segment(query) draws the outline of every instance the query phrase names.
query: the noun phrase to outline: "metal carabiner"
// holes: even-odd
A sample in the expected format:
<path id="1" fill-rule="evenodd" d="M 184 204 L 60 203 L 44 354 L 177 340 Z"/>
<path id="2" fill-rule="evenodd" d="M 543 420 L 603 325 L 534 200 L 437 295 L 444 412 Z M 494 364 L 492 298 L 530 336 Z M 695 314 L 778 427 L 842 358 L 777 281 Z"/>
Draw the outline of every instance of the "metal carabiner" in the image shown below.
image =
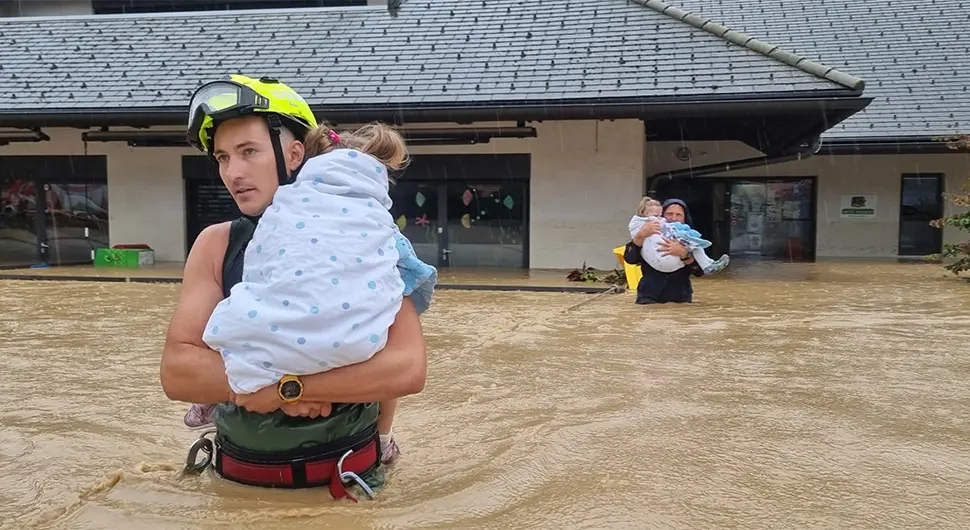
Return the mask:
<path id="1" fill-rule="evenodd" d="M 212 462 L 214 451 L 214 444 L 207 436 L 216 432 L 215 430 L 205 431 L 198 439 L 196 439 L 190 447 L 188 453 L 183 474 L 201 474 Z M 201 462 L 197 462 L 198 454 L 201 450 L 206 455 Z"/>
<path id="2" fill-rule="evenodd" d="M 375 495 L 373 491 L 360 476 L 351 471 L 343 471 L 343 464 L 345 459 L 353 453 L 352 449 L 346 452 L 337 462 L 337 473 L 342 483 L 346 485 L 350 481 L 355 482 L 371 500 L 375 499 Z"/>

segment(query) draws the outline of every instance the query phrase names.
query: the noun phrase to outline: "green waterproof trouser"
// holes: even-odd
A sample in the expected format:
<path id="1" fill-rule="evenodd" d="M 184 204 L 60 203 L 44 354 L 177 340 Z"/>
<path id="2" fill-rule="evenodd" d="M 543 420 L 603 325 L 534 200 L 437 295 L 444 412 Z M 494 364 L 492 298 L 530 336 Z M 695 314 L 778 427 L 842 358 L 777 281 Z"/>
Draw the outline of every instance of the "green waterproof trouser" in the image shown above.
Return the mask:
<path id="1" fill-rule="evenodd" d="M 365 430 L 376 423 L 379 413 L 379 404 L 335 404 L 331 416 L 314 419 L 288 416 L 281 411 L 265 414 L 254 413 L 230 403 L 221 403 L 216 408 L 213 417 L 217 432 L 239 448 L 262 453 L 282 453 L 319 446 L 326 446 Z M 385 481 L 385 467 L 379 464 L 375 469 L 361 477 L 373 490 L 383 488 Z"/>

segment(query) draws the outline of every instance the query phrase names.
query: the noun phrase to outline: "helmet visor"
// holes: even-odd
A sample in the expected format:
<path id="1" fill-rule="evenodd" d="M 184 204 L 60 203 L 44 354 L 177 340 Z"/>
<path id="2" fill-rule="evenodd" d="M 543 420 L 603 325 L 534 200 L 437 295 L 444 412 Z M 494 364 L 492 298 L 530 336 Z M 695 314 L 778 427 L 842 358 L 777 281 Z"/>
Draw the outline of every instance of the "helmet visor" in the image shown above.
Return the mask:
<path id="1" fill-rule="evenodd" d="M 205 149 L 209 148 L 210 134 L 206 131 L 202 131 L 203 126 L 209 127 L 216 122 L 229 118 L 251 114 L 254 110 L 268 108 L 269 102 L 247 87 L 232 82 L 222 81 L 216 81 L 203 86 L 197 90 L 191 99 L 189 109 L 188 132 L 189 140 L 193 142 L 200 142 Z M 208 125 L 206 118 L 210 118 Z"/>

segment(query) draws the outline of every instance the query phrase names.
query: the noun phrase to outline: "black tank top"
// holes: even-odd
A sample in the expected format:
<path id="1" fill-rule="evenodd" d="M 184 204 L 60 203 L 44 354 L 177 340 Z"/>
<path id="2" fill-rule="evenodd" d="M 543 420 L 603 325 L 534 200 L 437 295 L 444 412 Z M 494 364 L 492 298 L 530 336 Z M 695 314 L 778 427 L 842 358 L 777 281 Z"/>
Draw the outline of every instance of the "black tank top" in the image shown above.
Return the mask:
<path id="1" fill-rule="evenodd" d="M 245 251 L 253 235 L 256 225 L 255 221 L 247 217 L 240 217 L 231 222 L 229 240 L 224 258 L 222 279 L 224 297 L 228 298 L 232 287 L 242 281 Z"/>

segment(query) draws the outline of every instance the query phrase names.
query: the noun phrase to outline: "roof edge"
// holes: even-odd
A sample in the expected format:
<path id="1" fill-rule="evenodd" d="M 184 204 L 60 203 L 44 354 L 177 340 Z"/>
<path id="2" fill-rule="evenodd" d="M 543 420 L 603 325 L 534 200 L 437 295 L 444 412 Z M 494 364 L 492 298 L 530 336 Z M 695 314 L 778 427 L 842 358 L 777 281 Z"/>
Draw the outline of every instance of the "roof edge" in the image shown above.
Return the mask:
<path id="1" fill-rule="evenodd" d="M 865 89 L 865 81 L 859 78 L 811 60 L 806 57 L 793 54 L 779 47 L 757 39 L 746 34 L 732 29 L 696 14 L 670 5 L 661 0 L 631 0 L 636 3 L 699 29 L 703 30 L 727 41 L 743 47 L 816 76 L 860 92 Z"/>

